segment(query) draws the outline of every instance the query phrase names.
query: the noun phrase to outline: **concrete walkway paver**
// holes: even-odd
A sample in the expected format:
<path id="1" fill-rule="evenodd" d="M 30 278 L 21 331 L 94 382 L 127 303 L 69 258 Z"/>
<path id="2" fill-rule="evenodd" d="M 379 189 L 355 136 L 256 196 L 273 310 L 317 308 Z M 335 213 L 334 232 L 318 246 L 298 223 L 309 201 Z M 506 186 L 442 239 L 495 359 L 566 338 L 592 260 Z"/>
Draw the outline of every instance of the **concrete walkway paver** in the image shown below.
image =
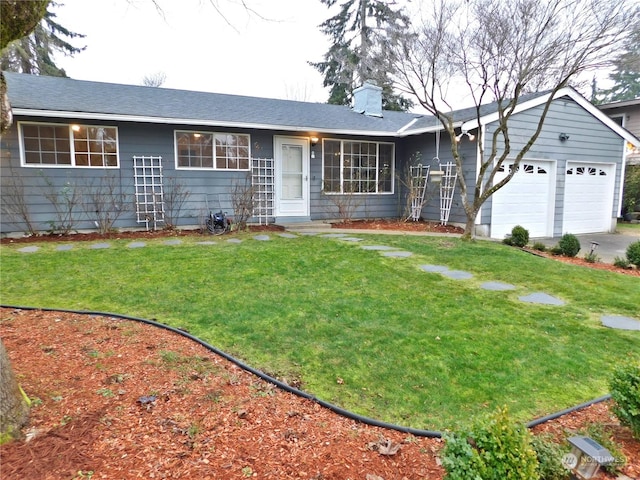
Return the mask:
<path id="1" fill-rule="evenodd" d="M 491 291 L 507 291 L 514 290 L 516 287 L 513 285 L 501 282 L 489 281 L 491 282 L 486 282 L 480 285 L 480 288 Z"/>
<path id="2" fill-rule="evenodd" d="M 601 323 L 606 327 L 617 329 L 628 330 L 635 330 L 640 331 L 640 320 L 629 317 L 621 316 L 605 315 L 601 317 Z"/>
<path id="3" fill-rule="evenodd" d="M 520 300 L 527 303 L 533 303 L 547 305 L 560 306 L 564 306 L 565 302 L 557 298 L 545 293 L 541 292 L 536 292 L 529 295 L 519 297 L 519 301 Z"/>
<path id="4" fill-rule="evenodd" d="M 605 327 L 616 328 L 627 330 L 640 330 L 640 319 L 611 315 L 603 315 L 600 320 Z M 428 273 L 438 273 L 449 278 L 457 280 L 465 280 L 473 278 L 473 273 L 460 270 L 450 270 L 446 265 L 432 265 L 428 264 L 418 267 Z M 290 240 L 302 236 L 314 236 L 322 233 L 322 238 L 333 238 L 348 242 L 361 242 L 362 238 L 348 236 L 348 233 L 342 232 L 327 233 L 319 232 L 299 232 L 295 233 L 284 232 L 277 235 Z M 528 295 L 517 297 L 522 302 L 546 305 L 563 306 L 566 302 L 544 292 L 535 292 Z M 384 245 L 360 245 L 361 250 L 378 251 L 384 257 L 406 258 L 412 256 L 413 252 L 400 250 L 396 247 Z M 506 283 L 495 281 L 481 283 L 480 288 L 491 291 L 506 291 L 515 290 L 517 286 Z M 89 249 L 107 249 L 113 247 L 109 242 L 89 244 Z M 34 253 L 40 250 L 39 246 L 30 245 L 17 250 L 23 253 Z M 127 248 L 143 248 L 147 246 L 146 242 L 139 241 L 127 244 Z M 56 246 L 56 251 L 70 251 L 75 247 L 69 244 Z M 162 242 L 166 245 L 179 245 L 183 243 L 181 239 L 171 239 Z M 263 234 L 252 237 L 257 241 L 268 241 L 272 239 L 269 235 Z M 231 238 L 226 241 L 233 244 L 240 244 L 244 240 L 236 238 Z M 201 245 L 217 245 L 215 241 L 196 242 Z"/>

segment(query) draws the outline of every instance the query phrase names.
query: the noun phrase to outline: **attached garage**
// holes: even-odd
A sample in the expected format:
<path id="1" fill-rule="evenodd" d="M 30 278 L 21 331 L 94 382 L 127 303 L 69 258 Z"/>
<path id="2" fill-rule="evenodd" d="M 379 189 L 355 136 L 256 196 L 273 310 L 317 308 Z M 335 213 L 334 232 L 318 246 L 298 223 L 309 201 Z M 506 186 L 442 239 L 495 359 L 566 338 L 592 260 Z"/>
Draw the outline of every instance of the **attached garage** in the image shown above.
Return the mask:
<path id="1" fill-rule="evenodd" d="M 562 233 L 570 233 L 574 234 L 610 231 L 613 217 L 613 202 L 615 183 L 615 164 L 605 164 L 567 161 L 565 175 L 565 186 Z"/>
<path id="2" fill-rule="evenodd" d="M 555 162 L 544 160 L 522 160 L 516 173 L 509 182 L 492 196 L 491 225 L 491 238 L 501 239 L 510 234 L 513 226 L 520 225 L 528 230 L 531 237 L 544 237 L 553 235 L 553 219 L 555 192 Z M 496 182 L 504 178 L 513 167 L 512 163 L 504 166 L 496 175 Z"/>

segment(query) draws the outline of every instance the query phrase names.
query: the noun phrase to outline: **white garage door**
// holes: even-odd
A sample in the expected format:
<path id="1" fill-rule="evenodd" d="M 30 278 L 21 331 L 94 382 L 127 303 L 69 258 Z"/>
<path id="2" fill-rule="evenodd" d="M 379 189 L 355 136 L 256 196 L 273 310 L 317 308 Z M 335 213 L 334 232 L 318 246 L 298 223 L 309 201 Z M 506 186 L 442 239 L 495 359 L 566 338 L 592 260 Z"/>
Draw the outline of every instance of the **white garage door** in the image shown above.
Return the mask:
<path id="1" fill-rule="evenodd" d="M 512 179 L 492 196 L 491 237 L 501 239 L 510 234 L 513 227 L 520 224 L 529 231 L 530 237 L 541 237 L 552 236 L 554 189 L 555 184 L 553 171 L 554 161 L 542 161 L 522 160 L 518 170 Z M 511 165 L 506 165 L 504 171 L 496 173 L 496 182 L 505 177 L 512 167 Z"/>
<path id="2" fill-rule="evenodd" d="M 615 164 L 599 164 L 579 162 L 567 162 L 565 182 L 565 193 L 563 221 L 563 233 L 571 233 L 575 234 L 601 232 L 609 231 L 611 227 L 612 217 L 615 180 Z"/>

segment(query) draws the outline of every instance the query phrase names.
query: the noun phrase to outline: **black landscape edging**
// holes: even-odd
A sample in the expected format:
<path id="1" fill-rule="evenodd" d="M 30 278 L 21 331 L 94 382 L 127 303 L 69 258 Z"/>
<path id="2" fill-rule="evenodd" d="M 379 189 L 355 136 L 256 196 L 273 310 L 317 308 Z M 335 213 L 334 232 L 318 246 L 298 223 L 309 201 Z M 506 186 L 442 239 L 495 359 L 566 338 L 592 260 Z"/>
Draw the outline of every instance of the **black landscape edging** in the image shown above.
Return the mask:
<path id="1" fill-rule="evenodd" d="M 51 308 L 28 307 L 11 305 L 0 305 L 0 308 L 10 308 L 24 310 L 56 311 L 76 314 L 108 317 L 138 322 L 161 328 L 183 336 L 198 343 L 212 352 L 222 357 L 248 372 L 268 382 L 285 391 L 305 399 L 310 400 L 344 417 L 369 425 L 411 434 L 419 437 L 436 438 L 442 438 L 442 432 L 437 431 L 417 429 L 393 424 L 362 416 L 322 400 L 304 391 L 297 389 L 250 366 L 185 331 L 156 321 L 119 314 L 94 311 L 85 311 Z M 603 396 L 575 406 L 538 418 L 527 423 L 526 427 L 531 428 L 546 422 L 610 399 L 610 394 Z"/>

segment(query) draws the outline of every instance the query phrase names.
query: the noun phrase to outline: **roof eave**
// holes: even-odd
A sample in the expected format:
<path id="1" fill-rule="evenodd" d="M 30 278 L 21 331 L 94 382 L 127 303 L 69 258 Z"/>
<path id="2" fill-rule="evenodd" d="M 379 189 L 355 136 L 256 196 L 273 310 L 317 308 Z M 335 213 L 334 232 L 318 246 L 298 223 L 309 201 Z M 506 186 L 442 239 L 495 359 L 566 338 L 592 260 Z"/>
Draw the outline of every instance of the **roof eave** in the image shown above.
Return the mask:
<path id="1" fill-rule="evenodd" d="M 568 96 L 595 117 L 621 137 L 636 147 L 640 147 L 639 139 L 615 122 L 608 116 L 586 99 L 574 89 L 570 87 L 563 87 L 556 92 L 553 97 L 554 100 L 561 97 Z M 469 131 L 478 128 L 479 125 L 486 125 L 496 121 L 500 118 L 497 111 L 474 119 L 470 120 L 462 124 L 461 129 Z M 544 104 L 549 99 L 550 93 L 518 104 L 515 108 L 513 114 L 518 113 Z"/>
<path id="2" fill-rule="evenodd" d="M 254 129 L 284 131 L 306 132 L 383 137 L 394 137 L 398 135 L 393 131 L 361 130 L 355 129 L 334 129 L 301 125 L 284 125 L 242 122 L 207 120 L 183 118 L 160 117 L 86 112 L 44 110 L 24 108 L 12 108 L 13 116 L 53 117 L 58 118 L 133 122 L 200 126 Z"/>

